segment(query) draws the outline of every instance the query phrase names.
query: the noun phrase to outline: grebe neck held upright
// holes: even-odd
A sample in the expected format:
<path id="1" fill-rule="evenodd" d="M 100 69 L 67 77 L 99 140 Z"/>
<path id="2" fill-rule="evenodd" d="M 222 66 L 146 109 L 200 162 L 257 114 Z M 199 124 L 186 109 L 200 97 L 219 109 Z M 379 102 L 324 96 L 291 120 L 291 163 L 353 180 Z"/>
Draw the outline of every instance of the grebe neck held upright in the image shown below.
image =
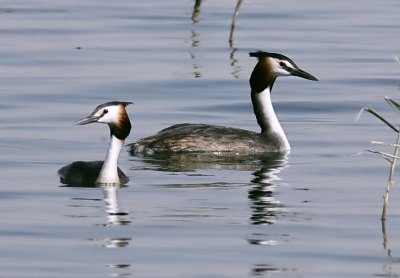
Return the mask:
<path id="1" fill-rule="evenodd" d="M 125 108 L 128 105 L 132 103 L 130 102 L 111 101 L 97 106 L 91 115 L 75 123 L 78 125 L 84 125 L 92 123 L 104 123 L 108 125 L 110 130 L 110 144 L 104 161 L 92 161 L 88 162 L 84 161 L 77 161 L 61 168 L 58 172 L 62 183 L 79 185 L 84 184 L 124 184 L 129 180 L 122 171 L 118 168 L 118 161 L 119 155 L 125 140 L 129 135 L 131 128 L 131 124 Z"/>
<path id="2" fill-rule="evenodd" d="M 234 128 L 213 125 L 195 124 L 178 124 L 162 130 L 156 134 L 139 140 L 129 146 L 131 154 L 138 154 L 143 153 L 149 155 L 160 153 L 207 152 L 217 154 L 239 155 L 256 154 L 275 152 L 286 152 L 290 150 L 290 145 L 274 111 L 271 99 L 271 93 L 273 85 L 277 77 L 282 76 L 296 76 L 310 80 L 317 81 L 317 78 L 301 69 L 289 58 L 281 54 L 259 51 L 249 53 L 250 56 L 258 58 L 258 62 L 253 70 L 250 78 L 251 98 L 255 115 L 258 123 L 261 129 L 260 133 Z"/>
<path id="3" fill-rule="evenodd" d="M 255 114 L 257 121 L 261 129 L 260 137 L 265 137 L 267 141 L 269 138 L 274 138 L 278 141 L 280 146 L 279 149 L 284 150 L 290 150 L 290 145 L 284 132 L 279 122 L 274 110 L 271 99 L 271 88 L 267 86 L 262 92 L 256 92 L 252 90 L 251 94 L 251 98 L 253 106 L 253 110 Z"/>

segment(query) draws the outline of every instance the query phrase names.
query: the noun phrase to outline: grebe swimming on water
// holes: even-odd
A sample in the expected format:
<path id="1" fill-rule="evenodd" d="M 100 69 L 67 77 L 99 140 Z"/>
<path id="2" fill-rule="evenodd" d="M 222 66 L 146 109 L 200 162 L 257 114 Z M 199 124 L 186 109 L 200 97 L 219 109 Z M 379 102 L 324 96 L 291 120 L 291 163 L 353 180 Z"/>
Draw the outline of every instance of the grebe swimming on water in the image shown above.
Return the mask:
<path id="1" fill-rule="evenodd" d="M 254 112 L 258 123 L 261 129 L 260 133 L 245 130 L 236 128 L 202 124 L 190 124 L 186 123 L 174 125 L 158 132 L 157 134 L 141 139 L 130 145 L 130 152 L 134 154 L 144 153 L 150 155 L 158 153 L 208 152 L 219 154 L 256 154 L 274 152 L 284 152 L 290 150 L 290 146 L 285 134 L 276 116 L 271 100 L 271 91 L 276 78 L 280 76 L 297 76 L 305 79 L 317 81 L 318 79 L 312 75 L 302 70 L 289 58 L 280 54 L 261 51 L 249 52 L 250 57 L 257 57 L 258 61 L 250 77 L 251 97 Z"/>
<path id="2" fill-rule="evenodd" d="M 119 155 L 124 142 L 131 130 L 131 124 L 125 109 L 125 107 L 132 102 L 111 101 L 97 106 L 91 115 L 75 123 L 78 125 L 83 125 L 91 123 L 103 123 L 108 124 L 110 131 L 110 142 L 105 161 L 76 161 L 59 169 L 60 181 L 64 184 L 74 185 L 115 184 L 124 184 L 128 182 L 128 178 L 119 168 L 117 164 Z"/>

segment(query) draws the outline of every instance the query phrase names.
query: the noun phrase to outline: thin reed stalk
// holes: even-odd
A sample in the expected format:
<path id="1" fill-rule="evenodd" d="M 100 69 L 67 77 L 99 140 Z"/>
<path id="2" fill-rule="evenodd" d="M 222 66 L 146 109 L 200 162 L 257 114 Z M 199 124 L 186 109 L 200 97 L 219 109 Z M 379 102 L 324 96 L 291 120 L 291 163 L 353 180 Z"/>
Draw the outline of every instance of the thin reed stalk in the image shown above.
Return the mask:
<path id="1" fill-rule="evenodd" d="M 357 117 L 356 121 L 358 120 L 363 112 L 367 112 L 373 115 L 392 130 L 397 133 L 397 143 L 393 144 L 382 142 L 374 141 L 371 143 L 375 144 L 394 147 L 394 152 L 391 154 L 385 152 L 373 150 L 367 150 L 370 152 L 378 154 L 383 158 L 390 163 L 390 169 L 385 191 L 383 198 L 384 199 L 381 217 L 381 221 L 383 222 L 386 220 L 389 201 L 389 197 L 392 185 L 394 182 L 394 173 L 397 162 L 399 158 L 400 146 L 400 129 L 391 123 L 383 116 L 372 108 L 364 107 L 360 111 Z M 400 112 L 400 104 L 395 101 L 391 98 L 385 97 L 385 100 L 391 108 L 393 108 L 396 112 Z"/>
<path id="2" fill-rule="evenodd" d="M 395 147 L 393 157 L 391 161 L 391 165 L 389 175 L 385 192 L 383 197 L 384 201 L 381 217 L 381 220 L 384 221 L 386 220 L 387 211 L 389 200 L 389 195 L 391 188 L 391 187 L 394 182 L 393 180 L 394 172 L 398 157 L 399 149 L 398 145 L 400 144 L 400 132 L 398 132 L 397 139 L 397 146 Z"/>

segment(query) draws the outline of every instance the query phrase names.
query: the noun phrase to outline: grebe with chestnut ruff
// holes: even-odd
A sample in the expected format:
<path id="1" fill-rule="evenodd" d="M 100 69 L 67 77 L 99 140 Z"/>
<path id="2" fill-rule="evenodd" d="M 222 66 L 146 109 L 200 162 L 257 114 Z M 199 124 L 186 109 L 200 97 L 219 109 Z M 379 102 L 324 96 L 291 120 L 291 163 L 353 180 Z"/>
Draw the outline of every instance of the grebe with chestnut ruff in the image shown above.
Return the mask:
<path id="1" fill-rule="evenodd" d="M 60 181 L 64 184 L 75 185 L 85 185 L 124 184 L 128 182 L 128 177 L 118 168 L 118 158 L 124 142 L 131 130 L 131 124 L 127 113 L 125 107 L 132 102 L 111 101 L 100 105 L 95 108 L 91 115 L 75 123 L 78 125 L 84 125 L 92 123 L 104 123 L 108 125 L 110 129 L 110 142 L 107 154 L 104 161 L 76 161 L 59 169 L 58 173 L 60 177 Z"/>
<path id="2" fill-rule="evenodd" d="M 282 76 L 297 76 L 308 80 L 319 81 L 316 77 L 299 68 L 291 59 L 281 54 L 265 52 L 259 51 L 249 53 L 250 56 L 258 58 L 258 62 L 255 67 L 250 77 L 251 97 L 254 112 L 258 123 L 261 129 L 261 133 L 236 128 L 202 124 L 190 124 L 186 123 L 174 125 L 158 132 L 157 134 L 141 139 L 130 145 L 130 152 L 133 154 L 142 154 L 153 155 L 159 153 L 183 153 L 187 152 L 194 153 L 198 152 L 227 155 L 232 154 L 236 155 L 259 154 L 274 152 L 286 152 L 290 150 L 290 145 L 274 111 L 271 99 L 271 91 L 276 78 Z"/>

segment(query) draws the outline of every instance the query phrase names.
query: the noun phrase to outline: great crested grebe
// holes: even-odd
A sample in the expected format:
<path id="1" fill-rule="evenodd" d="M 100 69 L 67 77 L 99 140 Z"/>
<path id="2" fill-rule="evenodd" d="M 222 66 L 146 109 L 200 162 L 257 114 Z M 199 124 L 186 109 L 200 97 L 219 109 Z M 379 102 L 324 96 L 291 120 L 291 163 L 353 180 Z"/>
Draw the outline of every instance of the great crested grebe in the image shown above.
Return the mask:
<path id="1" fill-rule="evenodd" d="M 63 184 L 76 185 L 113 184 L 124 184 L 128 182 L 128 178 L 119 168 L 117 164 L 119 155 L 124 142 L 131 130 L 131 124 L 125 108 L 125 107 L 132 102 L 111 101 L 100 105 L 95 108 L 91 115 L 75 123 L 78 125 L 83 125 L 91 123 L 103 123 L 108 124 L 110 131 L 110 142 L 105 161 L 76 161 L 59 169 L 58 173 Z"/>
<path id="2" fill-rule="evenodd" d="M 271 100 L 271 91 L 276 78 L 280 76 L 296 76 L 310 80 L 319 81 L 316 77 L 302 70 L 289 58 L 281 54 L 274 53 L 270 53 L 259 50 L 248 54 L 252 57 L 257 57 L 258 61 L 250 77 L 251 97 L 254 112 L 258 123 L 261 129 L 260 133 L 235 128 L 212 125 L 200 124 L 190 124 L 186 123 L 174 125 L 158 132 L 157 134 L 141 139 L 130 145 L 130 153 L 137 154 L 143 153 L 149 155 L 160 153 L 208 152 L 218 154 L 256 154 L 274 152 L 285 152 L 290 150 L 290 146 L 285 134 L 276 116 Z"/>

